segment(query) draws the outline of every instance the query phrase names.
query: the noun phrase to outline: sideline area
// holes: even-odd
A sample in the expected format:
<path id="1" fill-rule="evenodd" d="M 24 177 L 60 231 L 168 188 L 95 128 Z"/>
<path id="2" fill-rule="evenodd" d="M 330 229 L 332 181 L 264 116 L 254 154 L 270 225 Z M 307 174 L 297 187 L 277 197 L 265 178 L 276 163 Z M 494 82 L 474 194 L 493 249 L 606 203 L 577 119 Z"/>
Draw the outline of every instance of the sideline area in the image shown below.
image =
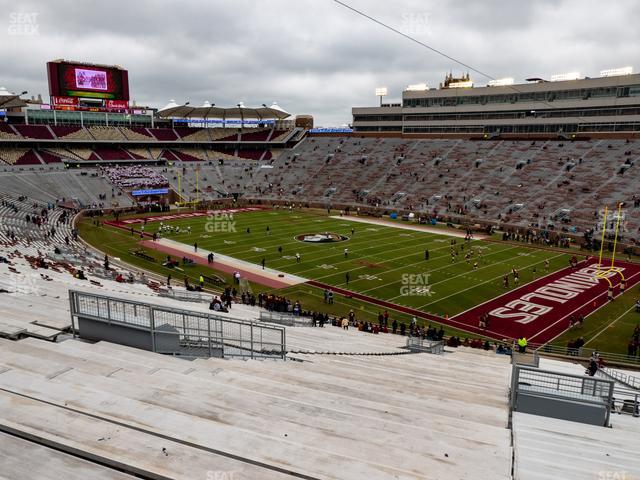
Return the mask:
<path id="1" fill-rule="evenodd" d="M 180 242 L 164 238 L 155 241 L 149 240 L 144 240 L 140 242 L 142 246 L 171 255 L 179 259 L 185 257 L 201 265 L 205 265 L 217 270 L 232 274 L 237 271 L 240 273 L 241 277 L 250 281 L 259 283 L 275 289 L 287 287 L 307 282 L 305 278 L 293 275 L 269 268 L 262 269 L 259 265 L 204 249 L 199 249 L 195 253 L 193 247 Z M 209 265 L 207 258 L 209 253 L 214 253 L 214 262 Z"/>
<path id="2" fill-rule="evenodd" d="M 466 238 L 466 233 L 457 231 L 447 228 L 440 228 L 430 227 L 426 225 L 415 225 L 402 223 L 394 221 L 374 218 L 350 216 L 345 215 L 341 216 L 332 215 L 327 218 L 339 220 L 346 220 L 360 223 L 376 225 L 401 229 L 430 233 L 459 238 Z M 489 236 L 480 234 L 474 233 L 473 240 L 485 240 Z"/>

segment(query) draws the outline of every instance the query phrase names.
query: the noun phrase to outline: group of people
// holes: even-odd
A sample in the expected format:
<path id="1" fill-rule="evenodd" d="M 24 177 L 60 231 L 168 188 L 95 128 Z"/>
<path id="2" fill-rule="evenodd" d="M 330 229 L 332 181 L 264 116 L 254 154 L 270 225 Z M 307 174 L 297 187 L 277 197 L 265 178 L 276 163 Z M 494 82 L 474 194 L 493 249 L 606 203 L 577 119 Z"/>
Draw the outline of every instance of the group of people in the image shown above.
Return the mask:
<path id="1" fill-rule="evenodd" d="M 527 229 L 523 231 L 518 230 L 502 232 L 502 241 L 512 241 L 540 245 L 548 247 L 556 247 L 569 248 L 571 242 L 570 238 L 564 235 L 546 230 L 537 231 L 532 229 Z"/>
<path id="2" fill-rule="evenodd" d="M 514 265 L 510 272 L 505 273 L 503 276 L 503 287 L 508 290 L 510 282 L 510 277 L 513 276 L 513 283 L 515 287 L 519 286 L 520 277 L 520 273 L 518 269 Z M 549 261 L 545 260 L 545 269 L 549 270 L 548 269 L 548 262 Z M 535 267 L 533 267 L 533 273 L 536 273 Z M 488 317 L 486 320 L 488 321 Z"/>
<path id="3" fill-rule="evenodd" d="M 130 165 L 126 166 L 118 166 L 100 167 L 99 171 L 101 175 L 106 177 L 111 184 L 120 189 L 124 188 L 139 187 L 161 187 L 166 186 L 170 183 L 163 175 L 148 167 L 141 165 Z"/>
<path id="4" fill-rule="evenodd" d="M 290 313 L 294 315 L 299 315 L 310 316 L 310 313 L 304 312 L 300 303 L 297 299 L 294 303 L 285 297 L 271 294 L 259 293 L 258 296 L 258 306 L 272 312 Z"/>
<path id="5" fill-rule="evenodd" d="M 635 357 L 640 355 L 640 324 L 637 324 L 632 334 L 627 346 L 627 354 L 631 357 Z M 640 299 L 636 303 L 636 311 L 640 313 Z"/>

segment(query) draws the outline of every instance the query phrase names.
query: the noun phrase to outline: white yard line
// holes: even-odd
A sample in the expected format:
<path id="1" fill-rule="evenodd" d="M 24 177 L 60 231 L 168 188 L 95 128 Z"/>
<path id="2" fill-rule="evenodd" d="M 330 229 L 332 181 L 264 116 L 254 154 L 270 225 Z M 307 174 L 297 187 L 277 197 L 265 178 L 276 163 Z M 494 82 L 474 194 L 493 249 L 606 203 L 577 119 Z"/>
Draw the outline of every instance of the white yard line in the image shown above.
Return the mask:
<path id="1" fill-rule="evenodd" d="M 511 257 L 506 260 L 489 264 L 474 271 L 467 271 L 431 284 L 431 286 L 443 283 L 462 276 L 465 276 L 484 269 L 507 262 L 514 261 Z M 449 263 L 443 266 L 434 269 L 428 270 L 425 269 L 427 273 L 431 274 L 433 272 L 439 271 L 460 264 L 456 261 L 455 263 Z M 401 282 L 401 280 L 396 280 L 386 284 L 376 286 L 359 293 L 364 293 Z M 516 247 L 508 247 L 503 249 L 487 254 L 482 257 L 483 259 L 492 255 L 515 249 Z M 383 272 L 386 273 L 403 268 L 408 268 L 417 265 L 424 264 L 424 262 L 419 262 L 406 267 L 400 267 Z M 392 300 L 400 297 L 403 295 L 398 295 L 389 299 Z"/>
<path id="2" fill-rule="evenodd" d="M 438 299 L 438 300 L 428 303 L 416 308 L 421 309 L 427 306 L 434 304 L 451 297 L 475 288 L 481 285 L 491 282 L 503 277 L 503 275 L 499 275 L 484 282 L 479 283 L 465 289 L 457 291 L 449 295 Z M 543 260 L 530 264 L 520 268 L 520 270 L 527 269 L 533 265 L 537 265 L 544 262 Z M 550 258 L 554 259 L 566 254 L 562 253 Z M 500 263 L 505 263 L 503 262 L 497 262 L 492 265 Z"/>
<path id="3" fill-rule="evenodd" d="M 364 217 L 344 216 L 330 216 L 329 218 L 341 220 L 346 220 L 356 222 L 383 226 L 401 229 L 416 231 L 460 238 L 466 238 L 466 233 L 459 232 L 448 229 L 441 229 L 427 226 L 406 224 L 387 220 L 377 219 Z M 474 234 L 473 240 L 484 240 L 489 237 L 485 235 L 478 235 Z"/>
<path id="4" fill-rule="evenodd" d="M 530 338 L 530 340 L 538 336 L 550 328 L 554 327 L 554 326 L 585 306 L 592 302 L 599 297 L 605 295 L 607 292 L 602 292 L 589 300 L 579 307 L 568 313 L 564 316 L 558 320 L 541 331 L 537 332 L 535 335 Z M 608 304 L 606 303 L 596 309 L 592 311 L 589 316 Z M 640 271 L 627 279 L 629 281 L 630 279 L 640 275 Z M 550 343 L 557 338 L 560 334 L 559 335 L 545 343 Z M 565 332 L 568 328 L 564 328 L 561 334 Z M 584 344 L 585 345 L 595 338 L 594 337 Z M 614 287 L 619 285 L 619 281 Z"/>
<path id="5" fill-rule="evenodd" d="M 591 338 L 585 342 L 584 346 L 588 345 L 590 343 L 597 338 L 603 333 L 610 328 L 616 323 L 623 317 L 636 308 L 634 304 L 631 307 L 618 317 L 610 323 L 606 325 L 603 329 Z M 595 310 L 593 313 L 598 310 Z"/>

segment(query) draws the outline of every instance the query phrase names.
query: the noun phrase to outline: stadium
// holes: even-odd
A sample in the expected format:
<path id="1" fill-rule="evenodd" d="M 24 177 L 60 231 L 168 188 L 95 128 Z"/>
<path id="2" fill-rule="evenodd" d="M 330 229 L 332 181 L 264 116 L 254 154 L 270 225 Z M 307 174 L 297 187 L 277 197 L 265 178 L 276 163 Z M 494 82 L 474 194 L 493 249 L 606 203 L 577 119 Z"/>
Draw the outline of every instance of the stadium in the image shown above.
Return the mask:
<path id="1" fill-rule="evenodd" d="M 150 105 L 137 105 L 129 82 L 142 73 L 113 63 L 56 59 L 39 66 L 49 96 L 30 97 L 8 67 L 0 99 L 0 479 L 472 479 L 640 479 L 640 189 L 640 76 L 630 67 L 605 69 L 589 76 L 572 73 L 547 78 L 472 80 L 477 71 L 442 72 L 443 83 L 408 85 L 398 103 L 385 103 L 388 88 L 376 88 L 379 105 L 352 106 L 348 126 L 318 128 L 314 112 L 290 113 L 289 105 L 273 102 L 220 105 L 203 99 Z"/>

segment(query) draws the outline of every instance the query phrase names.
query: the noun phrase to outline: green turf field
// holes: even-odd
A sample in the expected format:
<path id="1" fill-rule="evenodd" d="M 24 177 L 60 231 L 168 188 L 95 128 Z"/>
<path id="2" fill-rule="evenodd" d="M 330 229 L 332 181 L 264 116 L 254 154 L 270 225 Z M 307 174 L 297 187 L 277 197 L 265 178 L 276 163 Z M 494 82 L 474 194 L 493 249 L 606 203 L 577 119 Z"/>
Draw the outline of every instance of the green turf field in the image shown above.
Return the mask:
<path id="1" fill-rule="evenodd" d="M 264 259 L 267 267 L 362 293 L 374 297 L 440 315 L 454 315 L 504 293 L 502 276 L 515 266 L 520 272 L 521 285 L 545 274 L 544 263 L 548 259 L 551 272 L 567 266 L 571 252 L 564 253 L 499 242 L 472 241 L 466 244 L 462 238 L 456 238 L 457 260 L 451 261 L 451 236 L 354 222 L 341 218 L 331 218 L 319 211 L 269 210 L 236 214 L 233 218 L 221 217 L 184 218 L 163 223 L 182 229 L 180 233 L 168 233 L 164 237 L 190 245 L 197 242 L 200 249 L 209 250 L 258 264 Z M 87 219 L 81 226 L 81 233 L 88 241 L 115 256 L 165 275 L 170 272 L 159 265 L 164 254 L 148 251 L 159 262 L 153 265 L 128 253 L 136 247 L 138 238 L 111 227 L 94 227 Z M 337 304 L 330 306 L 324 305 L 321 290 L 304 284 L 283 289 L 278 293 L 300 300 L 304 308 L 327 311 L 331 314 L 343 314 L 350 308 L 356 309 L 369 321 L 375 320 L 380 308 L 357 300 L 341 298 Z M 620 319 L 614 328 L 619 334 L 610 342 L 611 335 L 600 334 L 594 341 L 603 350 L 620 351 L 620 341 L 632 327 L 634 311 L 629 311 L 630 320 Z M 585 322 L 585 338 L 594 336 L 622 313 L 609 311 L 613 306 L 598 311 Z M 344 242 L 315 244 L 298 241 L 295 236 L 329 232 L 349 237 Z M 203 266 L 190 266 L 187 274 L 194 279 L 208 268 Z M 156 232 L 160 224 L 154 222 L 147 225 L 145 233 Z M 563 343 L 579 332 L 568 332 L 557 341 Z M 408 289 L 407 284 L 420 287 L 426 278 L 428 289 Z M 251 284 L 253 291 L 266 291 L 267 287 Z M 469 262 L 463 258 L 469 250 L 475 251 Z M 410 320 L 403 314 L 393 314 L 400 321 Z M 430 258 L 425 262 L 425 249 L 429 250 Z M 461 333 L 447 327 L 448 334 Z M 346 286 L 347 271 L 351 279 Z M 296 262 L 296 252 L 302 259 Z M 630 295 L 623 300 L 632 301 Z M 349 255 L 343 255 L 346 247 Z M 473 270 L 476 261 L 479 268 Z"/>

